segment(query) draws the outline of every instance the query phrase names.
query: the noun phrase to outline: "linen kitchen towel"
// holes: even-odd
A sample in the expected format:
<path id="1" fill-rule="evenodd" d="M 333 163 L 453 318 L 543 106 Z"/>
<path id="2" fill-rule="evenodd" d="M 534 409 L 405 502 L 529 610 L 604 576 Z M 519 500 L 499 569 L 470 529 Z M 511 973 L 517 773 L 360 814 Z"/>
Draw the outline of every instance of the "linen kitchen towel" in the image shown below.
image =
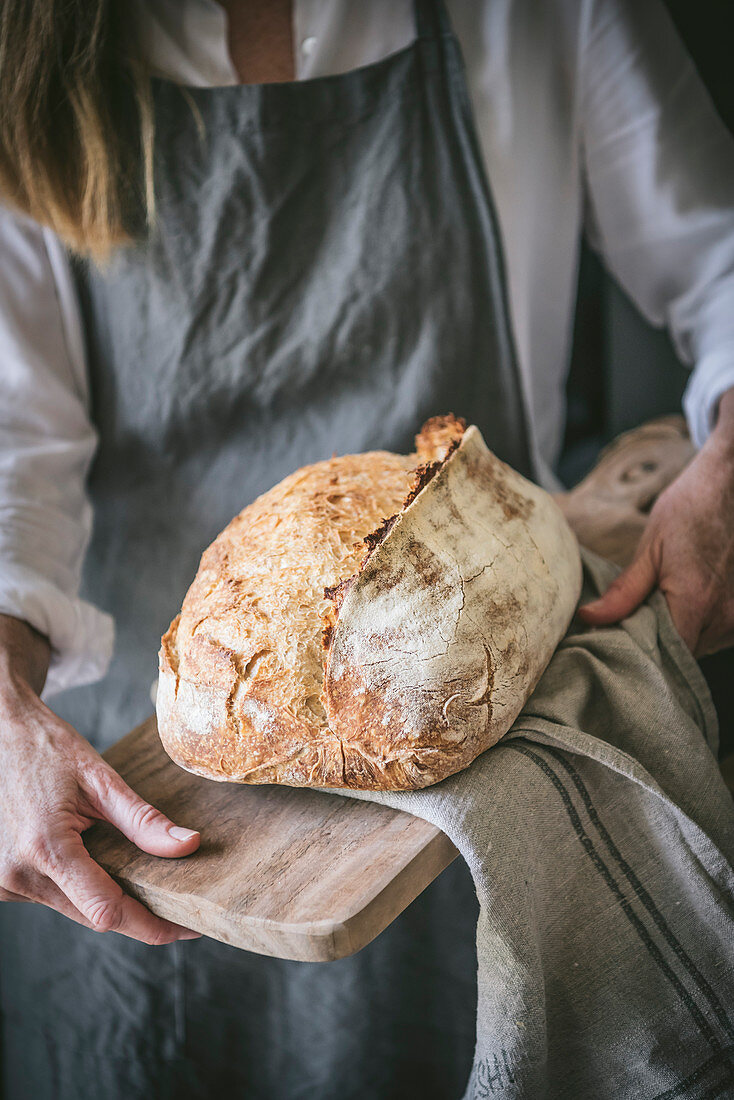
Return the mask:
<path id="1" fill-rule="evenodd" d="M 464 771 L 422 792 L 349 792 L 398 808 L 433 822 L 448 834 L 470 867 L 480 904 L 477 932 L 478 988 L 476 1051 L 465 1100 L 490 1097 L 640 1100 L 734 1096 L 734 804 L 716 766 L 717 722 L 710 696 L 697 664 L 675 631 L 664 598 L 657 594 L 622 625 L 601 630 L 585 628 L 575 621 L 525 708 L 506 737 Z M 616 572 L 608 562 L 584 553 L 584 601 L 604 590 Z"/>

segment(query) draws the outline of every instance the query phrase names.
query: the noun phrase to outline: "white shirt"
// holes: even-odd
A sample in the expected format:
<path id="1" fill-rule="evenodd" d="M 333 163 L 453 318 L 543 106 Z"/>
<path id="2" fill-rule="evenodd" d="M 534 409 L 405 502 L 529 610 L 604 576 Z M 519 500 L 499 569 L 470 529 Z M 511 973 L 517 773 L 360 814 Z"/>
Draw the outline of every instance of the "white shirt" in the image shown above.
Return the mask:
<path id="1" fill-rule="evenodd" d="M 564 396 L 575 295 L 580 234 L 583 226 L 611 272 L 652 324 L 668 326 L 681 358 L 693 367 L 684 405 L 694 439 L 700 445 L 709 432 L 719 396 L 734 385 L 734 142 L 719 119 L 659 0 L 447 0 L 447 7 L 464 54 L 480 145 L 494 197 L 505 253 L 511 314 L 536 457 L 547 472 L 557 458 L 563 431 Z M 92 520 L 83 485 L 96 443 L 89 417 L 82 325 L 65 251 L 52 232 L 0 209 L 0 611 L 23 618 L 51 639 L 53 651 L 47 694 L 103 676 L 112 651 L 113 633 L 110 617 L 78 599 L 79 576 Z M 367 65 L 409 44 L 415 34 L 412 0 L 294 0 L 296 79 L 304 80 Z M 148 59 L 156 74 L 193 85 L 227 85 L 238 81 L 227 52 L 225 11 L 212 0 L 134 0 Z"/>

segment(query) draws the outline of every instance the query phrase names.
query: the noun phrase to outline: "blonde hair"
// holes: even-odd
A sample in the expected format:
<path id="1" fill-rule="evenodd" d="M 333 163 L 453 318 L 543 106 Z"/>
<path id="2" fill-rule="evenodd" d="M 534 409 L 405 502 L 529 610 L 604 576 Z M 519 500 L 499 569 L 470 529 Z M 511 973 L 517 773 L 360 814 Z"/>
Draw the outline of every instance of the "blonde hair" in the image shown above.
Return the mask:
<path id="1" fill-rule="evenodd" d="M 129 4 L 108 0 L 1 0 L 0 5 L 0 200 L 52 229 L 74 250 L 103 261 L 115 246 L 130 240 L 135 213 L 142 209 L 149 223 L 154 213 L 153 168 L 153 116 L 150 81 L 138 56 Z"/>

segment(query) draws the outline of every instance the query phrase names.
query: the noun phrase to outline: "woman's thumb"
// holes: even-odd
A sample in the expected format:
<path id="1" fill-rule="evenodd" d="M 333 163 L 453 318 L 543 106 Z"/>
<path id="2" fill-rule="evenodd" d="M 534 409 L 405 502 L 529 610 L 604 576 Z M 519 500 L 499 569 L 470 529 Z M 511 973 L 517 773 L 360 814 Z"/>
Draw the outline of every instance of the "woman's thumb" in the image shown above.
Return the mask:
<path id="1" fill-rule="evenodd" d="M 199 847 L 200 835 L 197 831 L 177 826 L 161 812 L 138 796 L 113 769 L 106 766 L 97 773 L 90 785 L 94 792 L 96 805 L 104 819 L 112 824 L 140 849 L 154 855 L 169 857 L 189 855 Z"/>
<path id="2" fill-rule="evenodd" d="M 612 583 L 605 593 L 597 599 L 579 608 L 578 615 L 587 625 L 598 626 L 612 624 L 617 622 L 633 613 L 647 597 L 656 584 L 657 574 L 649 553 L 644 549 L 633 561 Z"/>

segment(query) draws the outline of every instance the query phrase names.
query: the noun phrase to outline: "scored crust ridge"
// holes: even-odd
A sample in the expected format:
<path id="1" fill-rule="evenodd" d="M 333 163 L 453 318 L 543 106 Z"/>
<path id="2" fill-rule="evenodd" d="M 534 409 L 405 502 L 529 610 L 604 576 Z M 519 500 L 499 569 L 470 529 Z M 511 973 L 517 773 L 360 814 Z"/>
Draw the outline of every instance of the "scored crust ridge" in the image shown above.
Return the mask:
<path id="1" fill-rule="evenodd" d="M 162 639 L 157 707 L 159 733 L 168 754 L 185 769 L 222 781 L 372 789 L 412 789 L 432 784 L 464 767 L 505 732 L 530 693 L 570 620 L 581 584 L 577 543 L 551 498 L 490 454 L 478 430 L 450 415 L 429 420 L 416 438 L 416 452 L 406 456 L 383 452 L 341 456 L 300 469 L 244 509 L 207 548 L 181 611 Z"/>

